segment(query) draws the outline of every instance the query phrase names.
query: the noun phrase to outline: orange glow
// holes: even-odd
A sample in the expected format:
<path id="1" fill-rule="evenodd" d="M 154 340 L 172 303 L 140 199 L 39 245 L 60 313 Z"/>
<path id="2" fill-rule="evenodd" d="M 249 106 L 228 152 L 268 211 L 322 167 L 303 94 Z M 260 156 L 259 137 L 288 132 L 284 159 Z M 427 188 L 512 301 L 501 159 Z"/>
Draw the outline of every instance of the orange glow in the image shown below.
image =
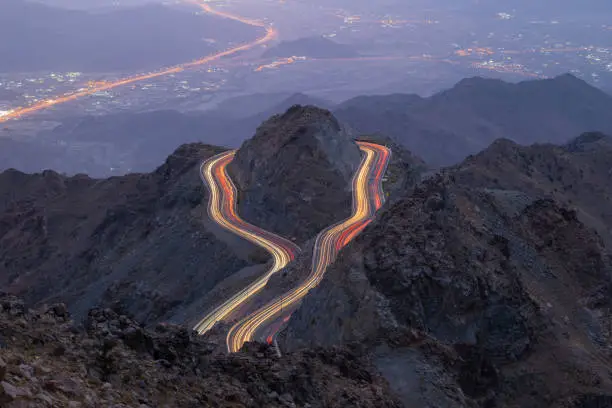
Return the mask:
<path id="1" fill-rule="evenodd" d="M 490 48 L 486 47 L 486 48 L 482 47 L 480 48 L 471 48 L 463 49 L 455 51 L 455 54 L 459 56 L 467 56 L 475 54 L 478 55 L 482 56 L 486 56 L 493 55 L 494 51 Z"/>
<path id="2" fill-rule="evenodd" d="M 200 2 L 200 0 L 183 0 L 200 7 L 207 13 L 221 17 L 227 18 L 247 24 L 256 27 L 265 28 L 266 34 L 251 42 L 189 62 L 166 68 L 159 71 L 150 73 L 137 75 L 110 82 L 98 83 L 93 83 L 90 87 L 50 99 L 37 102 L 29 106 L 16 108 L 11 110 L 5 115 L 0 117 L 0 123 L 13 119 L 17 119 L 29 114 L 57 105 L 73 101 L 83 97 L 122 86 L 181 72 L 186 69 L 206 64 L 221 58 L 227 56 L 243 51 L 248 50 L 273 40 L 277 35 L 277 31 L 272 27 L 262 22 L 221 11 L 215 10 L 205 3 Z"/>
<path id="3" fill-rule="evenodd" d="M 292 57 L 288 57 L 290 58 L 284 58 L 277 61 L 275 61 L 269 64 L 261 65 L 257 68 L 256 67 L 255 72 L 260 72 L 264 70 L 265 69 L 269 69 L 276 68 L 283 65 L 287 65 L 295 63 L 296 59 Z"/>

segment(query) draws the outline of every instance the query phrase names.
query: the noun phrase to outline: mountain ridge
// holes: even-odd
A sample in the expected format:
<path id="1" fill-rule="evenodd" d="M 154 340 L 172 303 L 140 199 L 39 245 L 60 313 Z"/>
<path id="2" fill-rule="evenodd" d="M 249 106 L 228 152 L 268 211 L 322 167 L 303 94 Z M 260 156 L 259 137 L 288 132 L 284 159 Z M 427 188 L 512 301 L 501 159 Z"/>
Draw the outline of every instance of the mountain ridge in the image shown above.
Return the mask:
<path id="1" fill-rule="evenodd" d="M 359 133 L 381 133 L 393 138 L 421 157 L 432 166 L 443 166 L 457 163 L 467 156 L 485 148 L 496 139 L 507 138 L 519 143 L 528 144 L 538 142 L 563 143 L 578 134 L 589 131 L 612 133 L 612 121 L 607 113 L 612 109 L 612 97 L 568 73 L 551 79 L 524 81 L 517 84 L 510 84 L 497 79 L 469 78 L 462 80 L 452 88 L 426 98 L 407 95 L 402 96 L 396 95 L 349 100 L 337 106 L 334 110 L 335 115 Z"/>

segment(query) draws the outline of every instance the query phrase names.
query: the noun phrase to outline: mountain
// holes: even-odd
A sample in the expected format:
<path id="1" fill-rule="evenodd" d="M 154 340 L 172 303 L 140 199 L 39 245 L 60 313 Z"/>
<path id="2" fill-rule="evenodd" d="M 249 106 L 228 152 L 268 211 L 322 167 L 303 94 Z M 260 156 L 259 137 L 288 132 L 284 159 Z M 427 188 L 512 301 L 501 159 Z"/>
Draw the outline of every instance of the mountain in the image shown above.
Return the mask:
<path id="1" fill-rule="evenodd" d="M 11 169 L 0 174 L 0 288 L 23 297 L 30 304 L 60 300 L 65 301 L 77 320 L 83 318 L 89 308 L 101 305 L 116 308 L 148 324 L 176 319 L 184 321 L 183 311 L 231 274 L 252 263 L 258 253 L 253 246 L 233 236 L 228 236 L 207 219 L 206 213 L 208 194 L 199 177 L 199 162 L 223 149 L 196 144 L 182 146 L 152 173 L 129 175 L 100 180 L 81 175 L 66 177 L 51 171 L 29 175 Z M 203 310 L 197 310 L 194 317 L 199 317 Z"/>
<path id="2" fill-rule="evenodd" d="M 286 58 L 294 56 L 302 56 L 321 59 L 330 58 L 353 58 L 359 56 L 358 52 L 349 45 L 337 43 L 324 37 L 310 37 L 289 41 L 284 41 L 266 50 L 263 55 L 264 58 Z"/>
<path id="3" fill-rule="evenodd" d="M 564 143 L 577 134 L 588 131 L 612 132 L 612 120 L 609 113 L 612 108 L 612 97 L 572 75 L 567 74 L 552 79 L 527 81 L 512 85 L 496 79 L 472 78 L 463 80 L 452 88 L 427 98 L 422 98 L 415 95 L 397 95 L 360 97 L 345 102 L 334 108 L 334 114 L 358 133 L 371 133 L 378 132 L 392 137 L 433 166 L 456 164 L 468 155 L 483 149 L 498 138 L 506 138 L 522 144 L 529 144 L 539 142 Z"/>
<path id="4" fill-rule="evenodd" d="M 406 407 L 450 406 L 455 407 L 583 407 L 608 406 L 612 400 L 612 380 L 610 376 L 612 331 L 609 323 L 612 317 L 612 258 L 601 236 L 582 221 L 582 214 L 592 211 L 595 199 L 603 209 L 609 169 L 603 161 L 612 159 L 608 146 L 610 139 L 599 134 L 585 134 L 563 146 L 541 145 L 522 147 L 508 141 L 499 141 L 477 156 L 429 178 L 387 208 L 342 252 L 317 289 L 312 290 L 292 317 L 279 342 L 283 351 L 359 343 Z M 555 199 L 562 196 L 574 198 L 571 207 Z M 577 183 L 569 177 L 583 170 L 584 179 Z M 559 177 L 541 183 L 555 173 Z"/>
<path id="5" fill-rule="evenodd" d="M 596 130 L 611 133 L 612 123 L 609 113 L 612 108 L 612 97 L 570 75 L 555 78 L 512 84 L 497 80 L 474 78 L 462 81 L 453 88 L 428 98 L 405 94 L 360 96 L 336 105 L 302 94 L 254 94 L 230 99 L 209 111 L 184 113 L 168 110 L 135 113 L 131 112 L 94 116 L 64 118 L 62 125 L 51 131 L 42 132 L 38 137 L 51 145 L 65 145 L 65 160 L 57 160 L 56 147 L 41 156 L 41 163 L 52 163 L 56 170 L 72 174 L 83 172 L 102 177 L 133 171 L 150 171 L 180 144 L 201 141 L 211 144 L 237 147 L 255 132 L 258 126 L 270 116 L 284 111 L 296 104 L 317 106 L 331 110 L 335 117 L 355 134 L 376 134 L 388 137 L 423 159 L 432 167 L 454 164 L 485 148 L 497 138 L 505 138 L 523 144 L 538 142 L 564 143 L 576 135 L 586 131 Z M 11 162 L 18 164 L 21 159 L 16 155 Z M 19 138 L 14 130 L 12 138 Z M 92 165 L 83 167 L 83 161 Z M 28 163 L 29 157 L 20 162 Z"/>
<path id="6" fill-rule="evenodd" d="M 0 46 L 0 72 L 82 71 L 97 72 L 146 70 L 188 61 L 201 57 L 223 47 L 223 45 L 211 45 L 203 39 L 211 38 L 222 44 L 229 41 L 238 42 L 256 35 L 256 30 L 241 23 L 205 15 L 194 15 L 192 8 L 187 11 L 155 4 L 149 4 L 131 8 L 123 8 L 107 12 L 91 12 L 62 9 L 22 0 L 3 0 L 0 22 L 0 38 L 19 38 L 19 41 L 1 41 Z"/>
<path id="7" fill-rule="evenodd" d="M 77 319 L 82 318 L 89 308 L 101 305 L 116 308 L 146 324 L 167 320 L 185 322 L 195 320 L 230 292 L 238 290 L 260 273 L 268 257 L 262 250 L 221 229 L 207 218 L 208 194 L 199 176 L 199 163 L 224 149 L 196 143 L 184 145 L 169 156 L 164 164 L 150 173 L 133 174 L 97 179 L 81 174 L 66 176 L 49 170 L 30 175 L 11 169 L 0 174 L 0 284 L 3 289 L 24 297 L 28 304 L 63 300 Z M 328 225 L 349 216 L 351 209 L 351 179 L 362 157 L 352 138 L 328 111 L 309 106 L 295 106 L 283 114 L 274 116 L 260 126 L 255 136 L 240 147 L 229 170 L 238 188 L 240 215 L 248 221 L 304 243 Z M 164 139 L 163 132 L 176 132 L 184 137 L 199 127 L 163 128 L 165 117 L 143 113 L 138 122 L 129 122 L 137 116 L 127 115 L 122 128 L 134 131 L 132 140 L 123 140 L 105 125 L 109 121 L 91 118 L 87 124 L 79 122 L 64 125 L 81 145 L 98 143 L 98 137 L 107 137 L 119 156 L 123 145 L 126 150 L 167 149 L 176 139 Z M 398 150 L 392 161 L 393 176 L 386 191 L 398 190 L 414 184 L 418 178 L 419 159 Z M 33 149 L 27 163 L 33 167 L 42 165 Z M 175 115 L 197 125 L 197 118 L 169 112 Z M 149 135 L 147 146 L 139 137 Z"/>
<path id="8" fill-rule="evenodd" d="M 593 132 L 584 134 L 560 146 L 545 144 L 522 146 L 508 140 L 498 140 L 483 152 L 469 158 L 455 169 L 454 176 L 458 182 L 480 188 L 496 189 L 500 186 L 527 194 L 533 197 L 538 196 L 552 198 L 566 206 L 575 207 L 582 222 L 595 229 L 608 245 L 612 244 L 612 214 L 611 210 L 612 196 L 612 172 L 612 138 L 601 133 Z"/>
<path id="9" fill-rule="evenodd" d="M 341 251 L 317 288 L 310 290 L 277 338 L 279 347 L 248 342 L 238 354 L 228 355 L 223 351 L 229 321 L 198 338 L 186 327 L 161 322 L 191 322 L 251 281 L 266 265 L 261 251 L 212 223 L 205 214 L 209 196 L 200 179 L 200 163 L 225 149 L 196 143 L 181 146 L 154 172 L 99 179 L 78 175 L 69 177 L 50 171 L 28 175 L 12 169 L 0 174 L 0 285 L 6 293 L 0 293 L 0 405 L 5 406 L 69 406 L 82 405 L 124 406 L 417 407 L 525 407 L 588 408 L 609 406 L 612 399 L 612 257 L 608 246 L 612 219 L 609 213 L 612 138 L 594 131 L 557 144 L 520 145 L 504 138 L 458 164 L 422 178 L 425 163 L 394 140 L 377 134 L 354 135 L 327 109 L 297 105 L 263 123 L 252 138 L 241 145 L 228 169 L 237 187 L 239 214 L 252 223 L 295 240 L 303 249 L 294 263 L 273 278 L 246 308 L 256 307 L 293 287 L 311 272 L 313 237 L 322 228 L 347 216 L 351 209 L 350 181 L 361 157 L 353 138 L 377 141 L 392 148 L 391 162 L 382 182 L 389 199 L 367 227 Z M 399 101 L 421 103 L 419 99 L 398 96 Z"/>
<path id="10" fill-rule="evenodd" d="M 0 326 L 3 335 L 0 362 L 0 404 L 5 408 L 94 406 L 109 407 L 261 407 L 282 408 L 295 406 L 321 408 L 330 406 L 344 408 L 359 406 L 366 408 L 395 408 L 400 407 L 381 377 L 371 373 L 367 361 L 350 348 L 320 349 L 283 355 L 280 359 L 269 346 L 253 345 L 247 351 L 232 355 L 214 353 L 215 345 L 179 326 L 161 324 L 150 330 L 144 329 L 131 319 L 107 309 L 94 309 L 89 312 L 82 328 L 72 322 L 64 304 L 55 304 L 35 310 L 28 310 L 20 299 L 4 294 L 0 296 Z"/>
<path id="11" fill-rule="evenodd" d="M 259 104 L 242 116 L 228 105 L 224 105 L 215 110 L 197 113 L 183 113 L 173 110 L 160 110 L 145 112 L 126 112 L 97 116 L 80 116 L 64 118 L 61 124 L 51 130 L 40 132 L 35 139 L 19 140 L 19 130 L 11 130 L 10 139 L 0 137 L 0 145 L 15 145 L 0 152 L 0 157 L 6 156 L 6 160 L 0 160 L 0 170 L 12 167 L 28 172 L 36 172 L 50 168 L 69 174 L 85 173 L 95 177 L 105 177 L 133 172 L 150 172 L 181 144 L 202 141 L 214 145 L 237 147 L 247 138 L 253 135 L 258 126 L 272 115 L 285 112 L 288 108 L 298 103 L 326 106 L 326 102 L 306 95 L 287 93 L 280 97 L 272 96 L 266 99 L 269 103 Z M 244 97 L 244 101 L 235 104 L 253 104 L 257 98 Z"/>
<path id="12" fill-rule="evenodd" d="M 261 227 L 284 236 L 295 238 L 300 242 L 311 238 L 321 229 L 350 215 L 352 197 L 350 189 L 352 177 L 360 162 L 360 151 L 350 136 L 330 112 L 316 107 L 295 105 L 281 115 L 274 116 L 260 126 L 254 136 L 242 144 L 229 168 L 230 173 L 242 195 L 239 208 L 244 218 Z"/>

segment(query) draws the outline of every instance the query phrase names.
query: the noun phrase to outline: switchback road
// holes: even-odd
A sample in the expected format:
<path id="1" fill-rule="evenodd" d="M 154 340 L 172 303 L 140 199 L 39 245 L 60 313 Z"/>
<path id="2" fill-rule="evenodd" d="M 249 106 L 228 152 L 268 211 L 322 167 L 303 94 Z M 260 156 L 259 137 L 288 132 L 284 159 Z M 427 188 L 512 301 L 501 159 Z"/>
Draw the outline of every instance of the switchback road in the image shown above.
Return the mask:
<path id="1" fill-rule="evenodd" d="M 199 334 L 205 333 L 217 322 L 225 318 L 264 287 L 272 275 L 280 270 L 293 260 L 300 249 L 293 243 L 279 236 L 248 223 L 239 217 L 236 210 L 237 190 L 227 172 L 227 165 L 234 159 L 235 151 L 231 150 L 222 153 L 206 161 L 201 165 L 200 174 L 203 182 L 208 186 L 210 193 L 208 208 L 209 217 L 223 228 L 265 249 L 272 257 L 272 264 L 265 274 L 228 299 L 203 318 L 194 328 Z"/>
<path id="2" fill-rule="evenodd" d="M 391 152 L 387 147 L 373 143 L 365 142 L 357 142 L 364 155 L 361 164 L 353 178 L 352 184 L 353 200 L 353 211 L 351 217 L 327 228 L 317 235 L 314 248 L 311 272 L 307 279 L 298 286 L 290 291 L 279 296 L 260 309 L 242 319 L 231 328 L 226 340 L 228 351 L 237 352 L 245 342 L 255 340 L 256 333 L 268 326 L 272 326 L 272 331 L 268 330 L 268 342 L 271 342 L 274 335 L 282 326 L 278 321 L 287 321 L 290 314 L 311 289 L 317 286 L 322 279 L 328 266 L 334 261 L 340 249 L 350 242 L 372 219 L 377 210 L 382 206 L 384 199 L 382 188 L 382 179 L 389 161 Z"/>

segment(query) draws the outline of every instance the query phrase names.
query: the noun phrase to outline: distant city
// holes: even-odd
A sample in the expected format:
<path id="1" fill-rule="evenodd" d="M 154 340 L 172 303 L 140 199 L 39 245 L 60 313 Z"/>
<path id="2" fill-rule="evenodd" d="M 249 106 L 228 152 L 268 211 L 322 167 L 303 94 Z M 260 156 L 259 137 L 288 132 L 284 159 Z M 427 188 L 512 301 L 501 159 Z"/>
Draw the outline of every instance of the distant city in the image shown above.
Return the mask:
<path id="1" fill-rule="evenodd" d="M 264 58 L 255 54 L 230 56 L 200 67 L 100 92 L 65 105 L 55 107 L 43 115 L 101 114 L 126 110 L 144 110 L 171 107 L 181 110 L 205 109 L 228 97 L 238 94 L 295 90 L 331 99 L 341 100 L 360 93 L 381 93 L 395 91 L 431 94 L 463 77 L 476 75 L 493 76 L 512 81 L 533 78 L 543 78 L 569 72 L 605 89 L 612 89 L 612 25 L 583 24 L 579 22 L 519 17 L 513 12 L 502 10 L 485 18 L 477 26 L 473 24 L 473 17 L 442 9 L 416 10 L 413 15 L 368 13 L 356 14 L 350 10 L 312 6 L 309 11 L 321 17 L 316 26 L 308 28 L 313 35 L 323 37 L 333 42 L 351 46 L 359 56 L 335 58 L 319 58 L 300 54 L 274 58 Z M 89 73 L 85 72 L 41 72 L 28 74 L 0 74 L 0 117 L 7 115 L 17 106 L 25 106 L 122 78 L 126 72 Z M 284 2 L 266 2 L 259 12 L 279 16 Z M 284 32 L 279 24 L 280 39 L 304 36 L 304 31 Z M 246 4 L 216 2 L 216 6 L 230 10 L 241 8 Z"/>

